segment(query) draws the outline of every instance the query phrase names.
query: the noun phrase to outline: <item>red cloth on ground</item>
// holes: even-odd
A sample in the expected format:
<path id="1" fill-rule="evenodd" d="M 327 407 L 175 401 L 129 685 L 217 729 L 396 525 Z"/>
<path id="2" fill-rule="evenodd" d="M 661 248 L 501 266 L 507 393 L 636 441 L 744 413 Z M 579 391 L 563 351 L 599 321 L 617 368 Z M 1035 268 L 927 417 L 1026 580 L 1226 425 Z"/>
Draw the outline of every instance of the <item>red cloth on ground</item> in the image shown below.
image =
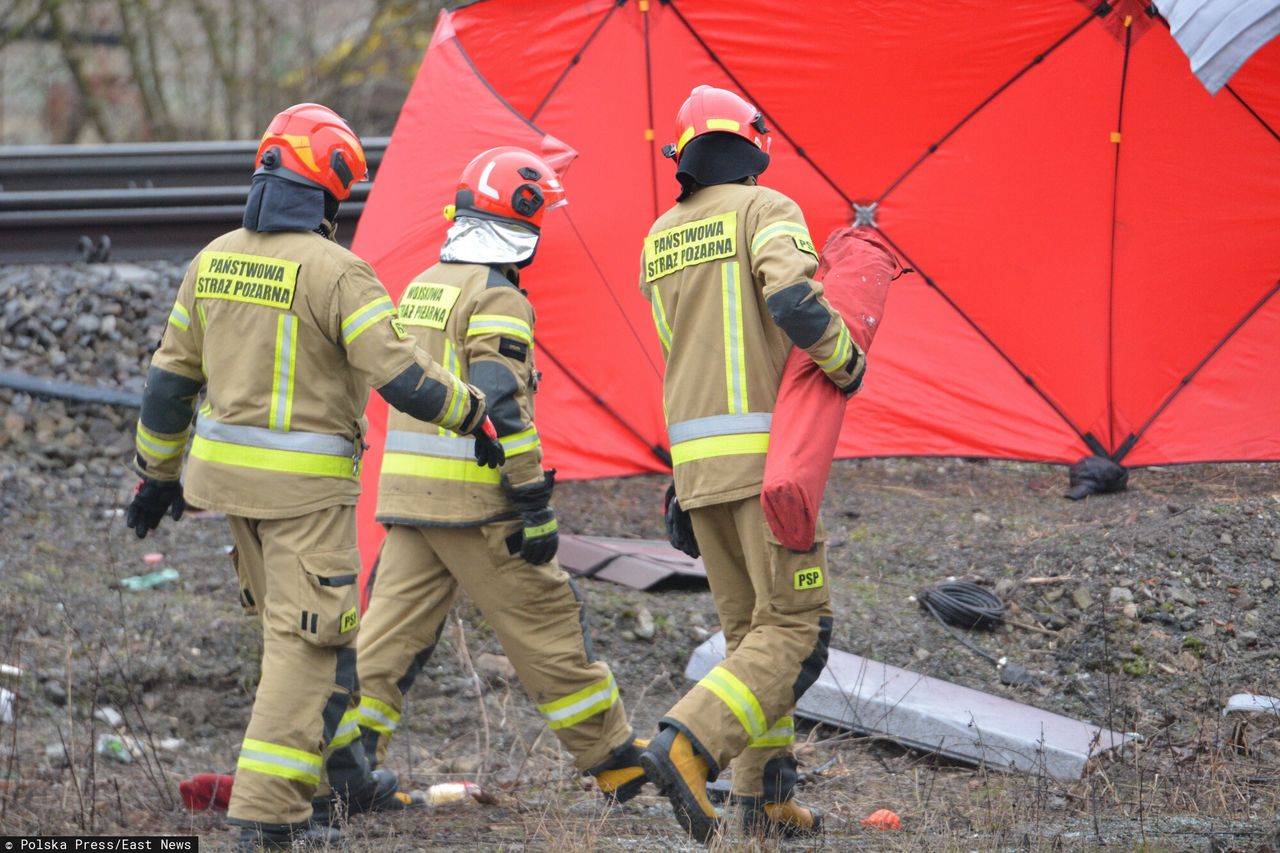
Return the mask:
<path id="1" fill-rule="evenodd" d="M 227 810 L 234 780 L 234 776 L 221 774 L 203 773 L 180 782 L 179 789 L 182 800 L 188 809 L 194 811 L 213 809 L 219 811 Z"/>

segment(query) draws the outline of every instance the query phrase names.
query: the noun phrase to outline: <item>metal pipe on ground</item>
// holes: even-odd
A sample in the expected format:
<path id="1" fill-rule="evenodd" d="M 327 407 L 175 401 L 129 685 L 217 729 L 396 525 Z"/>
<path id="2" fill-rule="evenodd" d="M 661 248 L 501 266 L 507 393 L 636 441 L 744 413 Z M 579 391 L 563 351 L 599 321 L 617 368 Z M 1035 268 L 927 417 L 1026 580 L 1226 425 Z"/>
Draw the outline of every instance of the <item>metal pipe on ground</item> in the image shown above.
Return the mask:
<path id="1" fill-rule="evenodd" d="M 140 393 L 113 388 L 34 377 L 19 371 L 0 371 L 0 386 L 44 398 L 53 398 L 78 402 L 117 406 L 134 409 L 140 409 L 142 396 Z"/>

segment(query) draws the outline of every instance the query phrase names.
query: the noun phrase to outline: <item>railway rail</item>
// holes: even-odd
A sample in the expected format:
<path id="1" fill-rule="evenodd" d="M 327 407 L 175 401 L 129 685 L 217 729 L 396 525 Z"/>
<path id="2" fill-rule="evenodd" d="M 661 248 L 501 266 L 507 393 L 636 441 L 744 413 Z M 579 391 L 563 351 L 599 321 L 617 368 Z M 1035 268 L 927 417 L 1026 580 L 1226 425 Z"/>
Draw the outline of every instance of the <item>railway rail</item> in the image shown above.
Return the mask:
<path id="1" fill-rule="evenodd" d="M 0 263 L 34 263 L 114 259 L 152 259 L 190 256 L 214 237 L 239 225 L 258 142 L 248 141 L 120 144 L 85 146 L 15 146 L 0 148 Z M 340 243 L 349 245 L 372 183 L 356 184 L 350 199 L 342 205 L 338 219 Z M 388 144 L 384 136 L 364 140 L 372 179 Z"/>

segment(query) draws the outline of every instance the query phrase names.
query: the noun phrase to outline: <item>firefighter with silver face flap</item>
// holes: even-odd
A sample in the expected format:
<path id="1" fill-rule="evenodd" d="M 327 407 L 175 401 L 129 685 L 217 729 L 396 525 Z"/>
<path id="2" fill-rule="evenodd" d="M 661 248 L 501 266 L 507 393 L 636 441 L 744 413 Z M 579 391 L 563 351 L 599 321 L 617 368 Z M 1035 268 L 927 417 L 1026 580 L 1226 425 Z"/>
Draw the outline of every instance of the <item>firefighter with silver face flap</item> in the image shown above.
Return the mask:
<path id="1" fill-rule="evenodd" d="M 372 774 L 362 752 L 353 752 L 323 780 L 325 752 L 358 743 L 355 643 L 359 618 L 356 516 L 365 404 L 372 386 L 408 420 L 421 419 L 466 437 L 466 468 L 494 474 L 504 455 L 486 415 L 485 397 L 421 350 L 397 320 L 395 306 L 369 266 L 333 240 L 337 208 L 368 170 L 362 145 L 341 116 L 318 104 L 300 104 L 277 114 L 262 137 L 242 228 L 219 237 L 197 254 L 181 284 L 160 345 L 151 361 L 136 436 L 136 463 L 142 478 L 125 521 L 142 538 L 167 515 L 177 521 L 186 503 L 226 513 L 235 543 L 233 558 L 245 613 L 259 615 L 263 626 L 262 674 L 239 757 L 228 814 L 244 849 L 284 849 L 299 841 L 331 843 L 340 833 L 313 818 L 313 795 L 324 814 L 341 798 L 347 813 L 398 805 L 395 777 Z"/>
<path id="2" fill-rule="evenodd" d="M 637 760 L 643 741 L 635 742 L 615 680 L 607 664 L 594 658 L 579 590 L 555 562 L 559 525 L 551 503 L 555 470 L 543 470 L 541 442 L 534 420 L 535 367 L 534 310 L 519 284 L 521 269 L 533 261 L 546 211 L 565 203 L 565 192 L 553 168 L 529 151 L 509 146 L 484 151 L 466 166 L 446 216 L 453 221 L 437 262 L 407 285 L 398 307 L 400 321 L 424 351 L 483 391 L 507 460 L 497 471 L 468 464 L 467 442 L 448 426 L 434 427 L 391 413 L 380 477 L 376 519 L 389 528 L 370 582 L 369 603 L 358 642 L 361 699 L 358 715 L 365 751 L 381 763 L 404 714 L 405 696 L 433 651 L 459 588 L 466 592 L 494 630 L 529 695 L 580 771 L 593 775 L 605 796 L 621 802 L 636 796 L 646 780 Z"/>
<path id="3" fill-rule="evenodd" d="M 851 395 L 860 383 L 866 360 L 839 314 L 830 307 L 814 277 L 818 259 L 800 208 L 787 196 L 756 184 L 769 162 L 769 133 L 761 113 L 734 92 L 699 85 L 677 113 L 677 141 L 664 152 L 677 161 L 678 202 L 654 223 L 645 241 L 639 287 L 650 304 L 666 361 L 663 396 L 675 476 L 665 509 L 671 543 L 695 556 L 701 553 L 725 636 L 727 656 L 660 719 L 659 732 L 642 755 L 642 766 L 671 802 L 678 820 L 692 836 L 707 844 L 722 821 L 704 787 L 732 760 L 733 798 L 750 833 L 779 836 L 817 836 L 822 830 L 822 812 L 795 803 L 796 762 L 792 752 L 794 705 L 824 667 L 832 625 L 822 528 L 813 551 L 798 554 L 781 546 L 766 525 L 760 499 L 771 421 L 785 362 L 793 346 L 804 350 L 835 385 Z"/>

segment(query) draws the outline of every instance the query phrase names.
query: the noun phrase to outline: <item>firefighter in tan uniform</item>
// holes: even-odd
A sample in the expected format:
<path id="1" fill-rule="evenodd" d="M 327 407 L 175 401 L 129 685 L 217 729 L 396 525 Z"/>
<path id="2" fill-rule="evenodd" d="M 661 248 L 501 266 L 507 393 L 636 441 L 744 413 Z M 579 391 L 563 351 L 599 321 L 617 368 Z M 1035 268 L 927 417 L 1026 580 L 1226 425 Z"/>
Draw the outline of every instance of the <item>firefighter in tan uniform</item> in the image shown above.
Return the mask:
<path id="1" fill-rule="evenodd" d="M 345 121 L 323 106 L 302 103 L 275 116 L 262 140 L 242 228 L 217 238 L 195 257 L 178 292 L 160 347 L 152 359 L 136 435 L 137 465 L 143 478 L 125 519 L 141 538 L 167 514 L 178 520 L 186 503 L 227 513 L 235 544 L 234 559 L 245 613 L 261 615 L 264 639 L 261 679 L 238 760 L 228 819 L 241 828 L 241 848 L 286 848 L 296 840 L 325 841 L 337 837 L 327 826 L 308 828 L 326 751 L 357 739 L 355 641 L 359 623 L 356 518 L 364 411 L 370 386 L 410 416 L 476 436 L 470 469 L 492 471 L 503 455 L 486 417 L 484 397 L 424 353 L 398 324 L 394 304 L 367 264 L 332 240 L 337 205 L 367 173 L 364 151 Z M 351 811 L 394 803 L 395 778 L 373 777 L 366 763 L 331 773 L 332 786 L 351 798 Z M 183 483 L 179 481 L 187 443 L 191 445 Z M 203 389 L 206 403 L 195 413 L 196 399 Z"/>
<path id="2" fill-rule="evenodd" d="M 650 304 L 666 360 L 664 399 L 674 470 L 674 495 L 668 494 L 668 526 L 673 543 L 696 556 L 700 549 L 725 635 L 727 657 L 669 710 L 641 760 L 650 778 L 671 801 L 678 820 L 696 838 L 707 843 L 717 829 L 720 817 L 707 798 L 704 785 L 732 760 L 733 792 L 749 831 L 811 836 L 821 832 L 821 812 L 794 803 L 793 708 L 824 667 L 832 624 L 822 530 L 814 551 L 797 554 L 782 547 L 767 528 L 760 501 L 772 413 L 785 362 L 793 345 L 805 350 L 837 386 L 851 394 L 860 382 L 865 360 L 839 314 L 831 309 L 813 278 L 818 260 L 800 209 L 784 195 L 756 184 L 756 176 L 768 166 L 768 131 L 757 109 L 731 92 L 699 85 L 677 114 L 678 141 L 665 150 L 676 159 L 681 192 L 676 205 L 654 222 L 644 247 L 640 288 Z"/>
<path id="3" fill-rule="evenodd" d="M 369 602 L 358 643 L 361 696 L 359 719 L 366 751 L 381 763 L 402 716 L 405 695 L 432 652 L 460 586 L 490 623 L 532 700 L 581 771 L 593 774 L 605 795 L 622 802 L 636 795 L 645 782 L 637 747 L 613 676 L 606 663 L 594 659 L 578 590 L 553 559 L 558 545 L 557 520 L 550 503 L 554 471 L 543 471 L 540 439 L 534 423 L 534 311 L 518 284 L 518 271 L 533 259 L 545 211 L 564 203 L 564 192 L 551 166 L 524 149 L 504 146 L 481 153 L 464 170 L 449 218 L 454 220 L 441 251 L 441 261 L 408 284 L 399 304 L 400 321 L 430 355 L 483 390 L 507 460 L 499 471 L 468 465 L 466 444 L 452 432 L 391 414 L 379 482 L 377 519 L 389 529 L 370 583 Z"/>

